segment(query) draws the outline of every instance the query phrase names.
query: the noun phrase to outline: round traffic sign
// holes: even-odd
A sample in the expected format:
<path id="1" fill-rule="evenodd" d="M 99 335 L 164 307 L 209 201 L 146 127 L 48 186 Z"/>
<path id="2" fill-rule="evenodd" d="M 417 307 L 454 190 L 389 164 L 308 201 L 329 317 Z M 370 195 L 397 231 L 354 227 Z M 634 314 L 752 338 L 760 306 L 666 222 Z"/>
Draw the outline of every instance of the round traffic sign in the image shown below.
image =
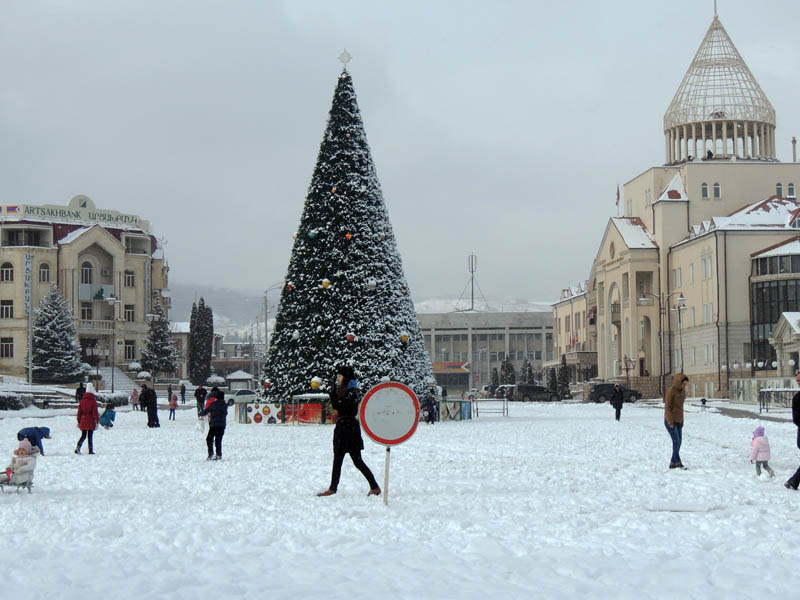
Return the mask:
<path id="1" fill-rule="evenodd" d="M 385 382 L 372 387 L 366 394 L 360 405 L 360 419 L 363 430 L 373 441 L 386 446 L 392 446 L 400 444 L 409 439 L 415 433 L 419 419 L 419 402 L 413 391 L 405 385 L 395 382 Z"/>

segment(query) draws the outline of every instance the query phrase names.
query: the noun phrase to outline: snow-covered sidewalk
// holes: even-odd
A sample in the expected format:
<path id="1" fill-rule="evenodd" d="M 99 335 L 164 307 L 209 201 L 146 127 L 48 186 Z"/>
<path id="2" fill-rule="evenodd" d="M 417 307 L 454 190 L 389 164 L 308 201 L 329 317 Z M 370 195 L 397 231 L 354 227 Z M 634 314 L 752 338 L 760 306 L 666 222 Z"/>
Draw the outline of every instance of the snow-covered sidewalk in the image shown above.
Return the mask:
<path id="1" fill-rule="evenodd" d="M 626 404 L 618 424 L 608 404 L 513 404 L 510 418 L 493 417 L 458 423 L 421 424 L 414 438 L 392 451 L 390 502 L 367 496 L 367 484 L 346 458 L 338 495 L 317 499 L 330 478 L 332 426 L 240 425 L 229 420 L 221 462 L 207 462 L 204 438 L 196 428 L 193 410 L 180 410 L 174 423 L 161 411 L 161 429 L 147 430 L 142 412 L 120 412 L 115 429 L 95 432 L 96 457 L 72 453 L 79 435 L 73 416 L 57 415 L 44 420 L 6 415 L 0 422 L 1 451 L 10 457 L 17 429 L 41 423 L 53 429 L 53 439 L 44 441 L 47 455 L 39 460 L 33 493 L 0 495 L 1 558 L 6 567 L 3 588 L 14 598 L 216 598 L 221 597 L 324 598 L 699 598 L 792 597 L 795 589 L 800 493 L 785 490 L 782 483 L 800 464 L 794 425 L 766 422 L 777 478 L 758 480 L 748 458 L 750 434 L 759 421 L 727 418 L 712 410 L 688 409 L 682 457 L 689 471 L 668 471 L 671 445 L 658 408 Z M 366 440 L 365 460 L 383 484 L 384 449 Z"/>

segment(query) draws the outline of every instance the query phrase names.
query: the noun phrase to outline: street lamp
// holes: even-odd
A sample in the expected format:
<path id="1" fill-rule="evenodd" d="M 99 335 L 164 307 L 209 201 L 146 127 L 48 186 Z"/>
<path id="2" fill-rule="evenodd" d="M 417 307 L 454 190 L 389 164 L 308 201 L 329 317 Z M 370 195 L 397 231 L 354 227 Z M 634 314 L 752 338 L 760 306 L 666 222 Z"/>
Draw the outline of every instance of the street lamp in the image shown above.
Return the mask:
<path id="1" fill-rule="evenodd" d="M 107 300 L 112 310 L 112 341 L 111 356 L 112 360 L 111 371 L 111 392 L 114 393 L 115 371 L 116 339 L 115 338 L 117 318 L 116 317 L 117 312 L 116 309 L 116 305 L 121 304 L 121 300 L 116 299 L 112 293 Z"/>
<path id="2" fill-rule="evenodd" d="M 269 286 L 264 292 L 264 303 L 265 337 L 265 354 L 268 354 L 269 350 L 268 315 L 269 308 L 268 303 L 268 293 L 273 290 L 281 288 L 284 286 L 284 282 L 282 281 Z"/>
<path id="3" fill-rule="evenodd" d="M 680 293 L 678 292 L 669 293 L 661 292 L 657 294 L 649 292 L 644 292 L 639 300 L 642 302 L 647 302 L 649 296 L 655 297 L 658 303 L 659 325 L 659 338 L 661 370 L 660 383 L 660 391 L 663 395 L 666 389 L 665 379 L 666 375 L 665 370 L 663 323 L 663 317 L 666 311 L 665 309 L 670 297 Z M 685 301 L 681 291 L 679 302 Z"/>
<path id="4" fill-rule="evenodd" d="M 681 313 L 687 309 L 684 303 L 685 303 L 685 299 L 681 291 L 681 293 L 677 303 L 670 310 L 677 312 L 678 318 L 679 329 L 680 351 L 680 367 L 681 372 L 684 372 L 684 360 L 682 340 L 682 320 Z"/>

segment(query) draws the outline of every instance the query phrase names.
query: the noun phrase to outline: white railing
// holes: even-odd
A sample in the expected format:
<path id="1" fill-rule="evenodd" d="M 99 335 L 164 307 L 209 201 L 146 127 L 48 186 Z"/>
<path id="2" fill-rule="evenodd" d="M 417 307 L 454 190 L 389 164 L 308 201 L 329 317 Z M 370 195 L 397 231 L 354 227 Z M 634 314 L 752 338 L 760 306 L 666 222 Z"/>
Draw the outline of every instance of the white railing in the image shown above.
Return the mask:
<path id="1" fill-rule="evenodd" d="M 96 320 L 76 319 L 76 325 L 79 330 L 100 330 L 111 331 L 113 328 L 113 320 Z"/>

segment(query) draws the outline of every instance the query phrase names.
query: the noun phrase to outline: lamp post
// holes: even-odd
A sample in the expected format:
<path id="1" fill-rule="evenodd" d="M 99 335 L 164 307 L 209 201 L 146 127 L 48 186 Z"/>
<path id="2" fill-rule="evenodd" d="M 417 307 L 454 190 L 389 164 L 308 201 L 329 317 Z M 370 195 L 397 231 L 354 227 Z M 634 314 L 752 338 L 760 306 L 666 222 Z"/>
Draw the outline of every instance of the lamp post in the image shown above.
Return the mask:
<path id="1" fill-rule="evenodd" d="M 666 312 L 666 306 L 669 302 L 669 298 L 680 293 L 679 303 L 686 301 L 682 293 L 677 292 L 669 293 L 661 292 L 657 294 L 650 292 L 644 292 L 640 299 L 643 303 L 647 301 L 649 296 L 655 297 L 658 303 L 659 327 L 659 334 L 660 366 L 661 371 L 660 380 L 660 391 L 663 396 L 666 389 L 665 379 L 666 375 L 665 370 L 664 342 L 663 321 L 663 317 Z"/>
<path id="2" fill-rule="evenodd" d="M 116 317 L 117 312 L 116 309 L 116 305 L 121 304 L 122 301 L 117 299 L 112 293 L 107 300 L 112 310 L 112 341 L 111 356 L 112 362 L 111 369 L 112 367 L 111 376 L 111 392 L 114 393 L 115 373 L 116 338 L 115 338 L 117 318 Z"/>
<path id="3" fill-rule="evenodd" d="M 684 372 L 684 360 L 682 340 L 682 318 L 681 316 L 682 312 L 686 310 L 685 299 L 682 292 L 678 298 L 677 304 L 673 305 L 670 310 L 677 312 L 679 329 L 680 351 L 680 368 L 681 372 Z"/>

